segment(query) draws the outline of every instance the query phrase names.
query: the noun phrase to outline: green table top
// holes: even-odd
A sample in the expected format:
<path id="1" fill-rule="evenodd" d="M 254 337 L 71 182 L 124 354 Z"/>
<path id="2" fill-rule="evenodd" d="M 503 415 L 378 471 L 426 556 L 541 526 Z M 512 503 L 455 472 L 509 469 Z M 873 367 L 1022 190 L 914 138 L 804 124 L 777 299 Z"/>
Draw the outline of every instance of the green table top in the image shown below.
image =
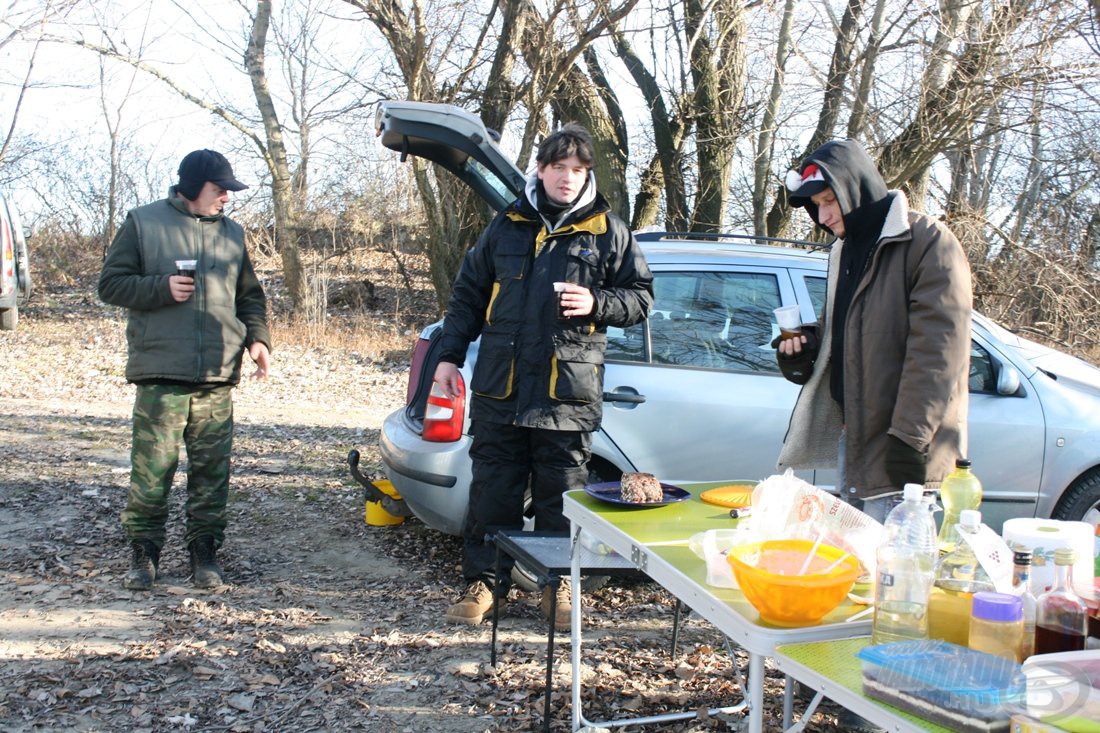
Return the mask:
<path id="1" fill-rule="evenodd" d="M 776 656 L 782 664 L 784 657 L 804 667 L 820 677 L 844 688 L 851 693 L 888 710 L 918 728 L 936 733 L 951 733 L 951 729 L 943 727 L 864 695 L 862 691 L 862 673 L 860 661 L 856 656 L 859 651 L 870 644 L 870 636 L 783 645 L 776 648 Z M 793 672 L 792 677 L 812 686 L 815 681 Z"/>
<path id="2" fill-rule="evenodd" d="M 580 490 L 567 492 L 566 496 L 628 536 L 633 543 L 646 545 L 648 551 L 666 561 L 685 577 L 706 588 L 710 594 L 731 606 L 749 622 L 764 628 L 782 628 L 764 621 L 739 590 L 706 585 L 706 563 L 691 550 L 687 542 L 693 534 L 712 529 L 733 529 L 742 521 L 730 518 L 728 508 L 706 503 L 697 497 L 707 489 L 741 481 L 727 480 L 679 485 L 693 495 L 689 499 L 660 506 L 639 508 L 619 505 L 599 500 Z M 840 623 L 867 607 L 845 600 L 818 623 L 817 627 Z M 869 633 L 869 616 L 847 626 L 844 635 Z M 866 586 L 856 586 L 855 592 L 866 595 Z"/>

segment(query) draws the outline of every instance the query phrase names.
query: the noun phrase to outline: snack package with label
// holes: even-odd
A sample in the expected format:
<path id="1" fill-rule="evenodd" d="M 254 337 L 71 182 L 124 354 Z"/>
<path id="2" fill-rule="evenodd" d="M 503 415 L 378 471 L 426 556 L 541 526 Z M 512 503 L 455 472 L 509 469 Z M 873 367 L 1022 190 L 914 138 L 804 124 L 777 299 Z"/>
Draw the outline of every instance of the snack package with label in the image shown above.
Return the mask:
<path id="1" fill-rule="evenodd" d="M 876 551 L 883 529 L 882 524 L 838 498 L 796 477 L 790 469 L 782 474 L 772 476 L 759 483 L 753 491 L 751 523 L 758 540 L 785 539 L 803 539 L 816 540 L 820 535 L 822 543 L 849 551 L 860 560 L 864 570 L 871 578 L 875 577 Z"/>

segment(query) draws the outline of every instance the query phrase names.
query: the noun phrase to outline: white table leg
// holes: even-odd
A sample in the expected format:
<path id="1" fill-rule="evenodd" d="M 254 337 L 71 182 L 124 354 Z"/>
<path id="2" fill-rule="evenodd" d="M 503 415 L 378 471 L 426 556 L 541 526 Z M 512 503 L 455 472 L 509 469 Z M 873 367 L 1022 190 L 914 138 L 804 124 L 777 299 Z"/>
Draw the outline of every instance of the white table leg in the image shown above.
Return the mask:
<path id="1" fill-rule="evenodd" d="M 572 702 L 571 714 L 572 718 L 572 731 L 580 731 L 582 718 L 581 709 L 581 668 L 580 659 L 581 637 L 581 610 L 582 600 L 581 595 L 579 553 L 577 549 L 581 527 L 571 523 L 572 550 L 571 557 L 572 604 L 571 615 L 571 647 L 572 678 L 571 682 Z"/>
<path id="2" fill-rule="evenodd" d="M 764 672 L 764 656 L 749 651 L 748 688 L 749 715 L 748 728 L 748 733 L 762 733 L 763 727 L 763 694 Z"/>

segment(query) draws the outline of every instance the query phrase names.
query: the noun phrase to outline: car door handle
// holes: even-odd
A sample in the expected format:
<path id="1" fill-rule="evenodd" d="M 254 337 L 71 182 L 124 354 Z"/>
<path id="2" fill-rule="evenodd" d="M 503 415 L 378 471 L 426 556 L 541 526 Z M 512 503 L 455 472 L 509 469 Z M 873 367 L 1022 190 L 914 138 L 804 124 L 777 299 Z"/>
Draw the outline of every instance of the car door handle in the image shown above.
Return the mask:
<path id="1" fill-rule="evenodd" d="M 619 392 L 603 392 L 603 402 L 613 402 L 635 404 L 640 404 L 645 403 L 646 399 L 645 395 Z"/>

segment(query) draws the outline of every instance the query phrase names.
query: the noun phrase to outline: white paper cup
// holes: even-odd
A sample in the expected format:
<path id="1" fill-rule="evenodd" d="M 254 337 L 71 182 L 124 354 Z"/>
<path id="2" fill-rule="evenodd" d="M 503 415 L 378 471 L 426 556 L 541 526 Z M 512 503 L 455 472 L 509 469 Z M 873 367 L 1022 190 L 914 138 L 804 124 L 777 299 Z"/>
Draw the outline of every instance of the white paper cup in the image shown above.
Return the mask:
<path id="1" fill-rule="evenodd" d="M 784 339 L 788 338 L 792 338 L 800 334 L 801 330 L 801 318 L 799 306 L 795 305 L 781 307 L 774 309 L 775 318 Z"/>
<path id="2" fill-rule="evenodd" d="M 559 320 L 569 320 L 564 314 L 564 307 L 561 300 L 563 292 L 565 291 L 567 283 L 565 282 L 554 282 L 553 286 L 555 293 L 555 297 L 557 304 L 557 316 Z"/>

